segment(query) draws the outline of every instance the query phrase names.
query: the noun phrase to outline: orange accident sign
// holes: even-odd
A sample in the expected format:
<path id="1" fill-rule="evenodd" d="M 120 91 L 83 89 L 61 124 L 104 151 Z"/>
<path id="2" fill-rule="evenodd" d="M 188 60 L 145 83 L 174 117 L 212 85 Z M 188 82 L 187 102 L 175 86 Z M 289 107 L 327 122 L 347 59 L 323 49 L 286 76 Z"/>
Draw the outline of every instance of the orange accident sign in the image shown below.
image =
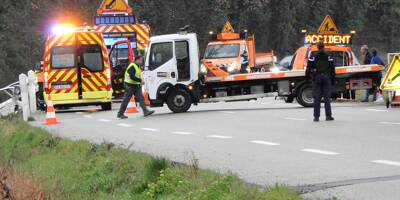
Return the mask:
<path id="1" fill-rule="evenodd" d="M 384 90 L 396 90 L 400 89 L 400 60 L 399 56 L 395 56 L 393 59 L 391 64 L 385 76 L 381 85 L 381 89 Z"/>
<path id="2" fill-rule="evenodd" d="M 97 11 L 98 16 L 99 15 L 106 14 L 125 14 L 129 15 L 133 13 L 133 9 L 129 6 L 126 0 L 103 0 L 103 1 L 100 7 Z"/>
<path id="3" fill-rule="evenodd" d="M 341 34 L 330 35 L 322 34 L 306 34 L 305 39 L 305 44 L 317 44 L 318 42 L 322 42 L 326 44 L 344 45 L 348 45 L 352 43 L 352 35 L 348 34 L 341 35 Z"/>
<path id="4" fill-rule="evenodd" d="M 321 34 L 338 34 L 338 29 L 336 25 L 333 21 L 331 17 L 328 15 L 327 15 L 322 23 L 319 28 L 318 33 Z"/>
<path id="5" fill-rule="evenodd" d="M 222 30 L 222 33 L 234 33 L 235 32 L 233 27 L 230 22 L 226 22 Z"/>

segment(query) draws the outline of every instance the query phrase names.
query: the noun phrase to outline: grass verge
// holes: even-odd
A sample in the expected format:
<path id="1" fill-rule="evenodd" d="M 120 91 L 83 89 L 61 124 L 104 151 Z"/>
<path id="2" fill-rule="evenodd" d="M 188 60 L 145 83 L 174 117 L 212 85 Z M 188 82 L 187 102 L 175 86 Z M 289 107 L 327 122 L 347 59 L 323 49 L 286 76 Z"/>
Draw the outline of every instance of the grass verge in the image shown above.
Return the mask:
<path id="1" fill-rule="evenodd" d="M 235 176 L 229 174 L 223 175 L 207 170 L 199 170 L 196 159 L 189 165 L 185 166 L 174 164 L 164 159 L 151 157 L 145 154 L 128 151 L 122 148 L 115 147 L 111 144 L 106 143 L 100 144 L 92 144 L 86 141 L 73 141 L 53 137 L 41 129 L 31 127 L 21 120 L 13 119 L 0 119 L 0 165 L 8 168 L 21 177 L 29 177 L 36 192 L 40 189 L 43 199 L 119 199 L 126 199 L 195 200 L 294 200 L 301 199 L 298 194 L 281 185 L 276 185 L 262 192 L 255 187 L 244 183 Z M 11 184 L 10 191 L 14 190 Z M 29 184 L 22 187 L 29 187 Z"/>

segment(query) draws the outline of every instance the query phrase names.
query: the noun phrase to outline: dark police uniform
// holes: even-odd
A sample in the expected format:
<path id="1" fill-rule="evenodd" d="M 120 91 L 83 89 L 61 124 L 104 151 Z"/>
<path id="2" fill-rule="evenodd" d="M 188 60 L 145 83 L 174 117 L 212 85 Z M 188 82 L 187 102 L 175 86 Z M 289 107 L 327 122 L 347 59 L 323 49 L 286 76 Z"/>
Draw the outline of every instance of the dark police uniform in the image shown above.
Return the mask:
<path id="1" fill-rule="evenodd" d="M 307 80 L 312 80 L 313 86 L 314 108 L 314 119 L 318 120 L 320 116 L 321 97 L 324 97 L 325 107 L 325 113 L 328 120 L 333 120 L 330 101 L 331 97 L 331 91 L 333 82 L 334 84 L 335 72 L 335 68 L 333 60 L 325 51 L 321 50 L 312 54 L 309 59 L 306 72 Z"/>

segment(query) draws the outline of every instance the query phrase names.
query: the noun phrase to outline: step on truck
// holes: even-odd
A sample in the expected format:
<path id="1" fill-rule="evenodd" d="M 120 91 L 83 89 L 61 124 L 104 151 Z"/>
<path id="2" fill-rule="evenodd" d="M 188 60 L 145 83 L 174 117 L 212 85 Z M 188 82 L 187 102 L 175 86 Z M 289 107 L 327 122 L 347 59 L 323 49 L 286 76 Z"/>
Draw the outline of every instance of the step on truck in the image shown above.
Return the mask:
<path id="1" fill-rule="evenodd" d="M 312 106 L 313 102 L 311 84 L 306 82 L 305 75 L 306 64 L 308 57 L 313 50 L 315 45 L 307 44 L 306 51 L 302 54 L 296 55 L 293 59 L 292 63 L 304 63 L 299 67 L 293 67 L 293 69 L 287 71 L 271 72 L 262 72 L 242 74 L 233 74 L 223 77 L 208 77 L 206 73 L 201 73 L 200 69 L 199 46 L 196 34 L 192 33 L 181 32 L 177 34 L 163 35 L 151 37 L 148 51 L 145 58 L 145 68 L 144 75 L 145 89 L 148 91 L 152 107 L 162 106 L 166 103 L 171 111 L 178 113 L 185 112 L 190 108 L 192 104 L 218 102 L 225 102 L 256 99 L 266 97 L 275 92 L 280 96 L 288 98 L 296 98 L 301 105 L 307 107 Z M 376 65 L 365 65 L 343 66 L 339 65 L 336 69 L 337 76 L 333 96 L 351 89 L 364 89 L 378 84 L 380 80 L 380 74 L 383 67 Z M 310 43 L 314 44 L 325 39 L 327 44 L 331 43 L 330 39 L 334 41 L 339 41 L 350 39 L 347 35 L 334 34 L 334 35 L 319 33 L 313 39 Z M 351 61 L 350 64 L 358 64 L 353 52 L 340 52 L 341 57 Z M 344 40 L 341 36 L 347 36 Z M 367 83 L 367 87 L 363 86 Z"/>

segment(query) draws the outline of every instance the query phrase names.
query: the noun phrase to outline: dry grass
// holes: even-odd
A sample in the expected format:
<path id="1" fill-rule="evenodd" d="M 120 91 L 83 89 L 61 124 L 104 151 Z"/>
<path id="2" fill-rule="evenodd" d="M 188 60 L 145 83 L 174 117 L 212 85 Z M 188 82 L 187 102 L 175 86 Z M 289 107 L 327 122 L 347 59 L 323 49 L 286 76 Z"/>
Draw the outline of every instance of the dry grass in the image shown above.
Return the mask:
<path id="1" fill-rule="evenodd" d="M 0 199 L 9 200 L 43 200 L 50 199 L 45 197 L 44 193 L 40 190 L 40 186 L 37 182 L 32 179 L 34 178 L 24 175 L 18 174 L 7 168 L 0 166 Z"/>

